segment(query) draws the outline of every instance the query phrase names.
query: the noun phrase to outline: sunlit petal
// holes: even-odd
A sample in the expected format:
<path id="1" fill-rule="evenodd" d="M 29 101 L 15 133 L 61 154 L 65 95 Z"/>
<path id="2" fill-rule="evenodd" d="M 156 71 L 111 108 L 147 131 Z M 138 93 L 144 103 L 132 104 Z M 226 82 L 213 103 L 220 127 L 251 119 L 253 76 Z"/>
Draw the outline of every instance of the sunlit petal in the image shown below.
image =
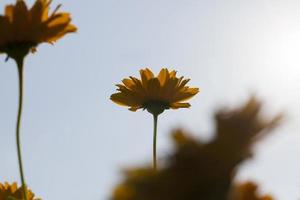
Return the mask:
<path id="1" fill-rule="evenodd" d="M 170 104 L 170 107 L 174 109 L 183 108 L 189 108 L 191 105 L 188 103 L 174 103 Z"/>

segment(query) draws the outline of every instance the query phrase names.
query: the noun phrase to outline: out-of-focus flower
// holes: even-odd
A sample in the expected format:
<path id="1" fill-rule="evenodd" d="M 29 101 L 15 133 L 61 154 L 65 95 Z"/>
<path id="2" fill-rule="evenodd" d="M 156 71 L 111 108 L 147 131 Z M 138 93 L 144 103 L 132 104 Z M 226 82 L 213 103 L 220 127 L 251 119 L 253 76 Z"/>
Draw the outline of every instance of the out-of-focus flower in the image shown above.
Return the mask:
<path id="1" fill-rule="evenodd" d="M 23 195 L 23 191 L 22 187 L 18 187 L 17 184 L 17 183 L 10 184 L 8 183 L 3 183 L 5 184 L 0 183 L 0 200 L 24 200 Z M 33 192 L 27 189 L 27 194 L 28 200 L 41 200 L 40 198 L 36 198 Z"/>
<path id="2" fill-rule="evenodd" d="M 112 200 L 196 200 L 228 200 L 234 185 L 234 177 L 239 165 L 251 155 L 253 144 L 268 133 L 279 123 L 281 114 L 270 119 L 262 118 L 260 113 L 261 109 L 260 103 L 255 98 L 251 98 L 247 103 L 236 109 L 216 112 L 216 133 L 214 138 L 209 142 L 200 141 L 190 136 L 185 131 L 179 130 L 175 131 L 173 135 L 176 146 L 176 150 L 169 158 L 164 161 L 165 165 L 155 173 L 148 167 L 144 168 L 133 169 L 125 171 L 125 180 L 121 184 L 117 186 L 112 196 Z M 229 199 L 230 200 L 258 200 L 256 199 Z M 265 198 L 260 200 L 270 200 Z"/>
<path id="3" fill-rule="evenodd" d="M 262 117 L 261 112 L 261 103 L 255 98 L 251 96 L 247 103 L 238 108 L 233 110 L 227 109 L 222 109 L 215 114 L 216 126 L 216 131 L 215 138 L 213 142 L 219 148 L 219 152 L 222 153 L 222 152 L 228 156 L 237 160 L 239 156 L 241 160 L 251 155 L 251 146 L 257 141 L 261 139 L 269 134 L 273 128 L 276 127 L 281 120 L 284 115 L 280 114 L 270 119 Z"/>
<path id="4" fill-rule="evenodd" d="M 186 108 L 190 107 L 190 103 L 182 103 L 189 99 L 199 92 L 199 88 L 191 88 L 185 85 L 189 82 L 189 79 L 184 79 L 184 77 L 176 77 L 176 71 L 169 72 L 167 68 L 162 69 L 156 78 L 150 69 L 147 68 L 140 71 L 141 80 L 134 77 L 123 79 L 123 84 L 117 84 L 119 92 L 111 95 L 111 100 L 119 105 L 126 106 L 130 107 L 131 112 L 141 108 L 146 109 L 151 113 L 159 114 L 165 110 L 170 108 L 175 109 L 182 108 Z"/>
<path id="5" fill-rule="evenodd" d="M 76 31 L 76 27 L 70 23 L 71 19 L 69 13 L 57 12 L 60 6 L 57 6 L 53 13 L 49 15 L 49 7 L 52 0 L 36 0 L 34 4 L 31 9 L 28 9 L 24 0 L 18 0 L 15 5 L 7 5 L 5 8 L 5 14 L 0 16 L 0 53 L 6 53 L 10 57 L 15 59 L 19 57 L 25 58 L 23 57 L 28 54 L 29 51 L 34 51 L 36 46 L 41 43 L 46 42 L 50 43 L 54 42 L 62 37 L 66 34 Z"/>
<path id="6" fill-rule="evenodd" d="M 258 187 L 255 183 L 251 182 L 247 182 L 239 184 L 238 184 L 233 187 L 233 190 L 231 195 L 230 200 L 273 200 L 272 196 L 268 195 L 262 195 L 258 194 Z"/>

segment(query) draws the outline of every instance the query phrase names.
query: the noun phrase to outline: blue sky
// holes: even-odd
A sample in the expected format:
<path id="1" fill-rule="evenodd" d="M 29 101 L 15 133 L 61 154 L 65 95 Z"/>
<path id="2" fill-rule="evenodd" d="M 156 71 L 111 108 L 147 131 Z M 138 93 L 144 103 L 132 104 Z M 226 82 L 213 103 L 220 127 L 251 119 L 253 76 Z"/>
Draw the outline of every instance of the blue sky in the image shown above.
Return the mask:
<path id="1" fill-rule="evenodd" d="M 133 113 L 112 103 L 108 98 L 115 90 L 114 84 L 130 75 L 138 76 L 138 70 L 147 66 L 157 73 L 162 66 L 177 70 L 179 74 L 191 78 L 190 85 L 200 87 L 202 92 L 191 100 L 192 108 L 165 112 L 161 117 L 159 123 L 158 152 L 161 158 L 173 149 L 169 139 L 170 130 L 180 126 L 185 128 L 200 138 L 210 139 L 213 126 L 212 113 L 221 105 L 235 105 L 246 100 L 249 95 L 254 93 L 266 102 L 266 116 L 283 110 L 287 112 L 286 121 L 274 135 L 257 145 L 256 157 L 244 165 L 239 174 L 238 179 L 250 179 L 260 183 L 264 191 L 269 192 L 279 199 L 299 199 L 300 177 L 299 145 L 300 138 L 299 131 L 300 107 L 300 92 L 299 87 L 300 67 L 300 2 L 295 0 L 227 0 L 151 0 L 110 0 L 60 1 L 54 0 L 52 6 L 63 3 L 62 10 L 72 13 L 74 23 L 78 28 L 78 33 L 67 36 L 52 46 L 47 44 L 39 46 L 37 54 L 28 56 L 25 65 L 25 96 L 22 132 L 22 138 L 25 170 L 27 181 L 36 194 L 44 199 L 78 199 L 103 200 L 108 198 L 114 185 L 121 180 L 121 168 L 138 165 L 151 162 L 152 122 L 151 115 L 141 111 Z M 15 64 L 11 60 L 5 64 L 5 55 L 0 57 L 0 155 L 1 159 L 0 172 L 0 181 L 19 181 L 15 143 L 15 123 L 17 107 L 17 76 Z M 14 2 L 10 0 L 2 0 L 0 7 L 2 11 L 5 4 Z"/>

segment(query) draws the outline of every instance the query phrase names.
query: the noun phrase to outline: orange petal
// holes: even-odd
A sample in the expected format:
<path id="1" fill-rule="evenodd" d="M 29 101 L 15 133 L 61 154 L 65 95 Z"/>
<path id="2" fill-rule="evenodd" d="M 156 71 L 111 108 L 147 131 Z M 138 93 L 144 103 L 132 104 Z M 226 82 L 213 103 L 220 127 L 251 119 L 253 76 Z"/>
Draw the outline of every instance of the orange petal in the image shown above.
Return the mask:
<path id="1" fill-rule="evenodd" d="M 68 13 L 58 13 L 54 15 L 50 17 L 49 17 L 45 23 L 46 23 L 48 27 L 60 25 L 64 24 L 68 24 L 71 20 L 70 14 Z"/>
<path id="2" fill-rule="evenodd" d="M 154 77 L 154 75 L 151 70 L 150 70 L 147 68 L 145 69 L 140 70 L 141 81 L 144 88 L 147 88 L 148 81 L 152 78 Z"/>
<path id="3" fill-rule="evenodd" d="M 174 77 L 169 79 L 168 79 L 164 86 L 163 86 L 161 94 L 165 97 L 163 98 L 171 98 L 174 94 L 178 92 L 177 90 L 176 92 L 176 87 L 178 83 L 178 78 Z"/>
<path id="4" fill-rule="evenodd" d="M 55 26 L 47 27 L 46 26 L 43 32 L 43 30 L 39 31 L 42 33 L 41 36 L 42 40 L 46 42 L 53 42 L 59 39 L 65 35 L 65 34 L 73 32 L 76 32 L 77 28 L 75 26 L 68 24 L 69 22 L 61 24 L 56 24 Z"/>
<path id="5" fill-rule="evenodd" d="M 197 88 L 189 88 L 187 89 L 185 90 L 187 91 L 181 91 L 175 95 L 172 99 L 172 101 L 176 102 L 180 101 L 184 101 L 189 99 L 195 95 L 199 92 L 199 89 Z"/>
<path id="6" fill-rule="evenodd" d="M 48 16 L 49 7 L 49 3 L 48 0 L 37 0 L 30 10 L 30 14 L 32 23 L 35 25 L 36 25 L 41 22 L 47 20 Z"/>
<path id="7" fill-rule="evenodd" d="M 176 77 L 177 72 L 174 70 L 170 72 L 170 78 L 172 78 Z"/>
<path id="8" fill-rule="evenodd" d="M 124 106 L 137 107 L 142 105 L 140 99 L 135 96 L 129 94 L 121 93 L 114 93 L 116 94 L 112 94 L 110 98 L 112 101 L 120 105 Z"/>
<path id="9" fill-rule="evenodd" d="M 13 20 L 15 24 L 19 27 L 23 25 L 24 25 L 25 22 L 28 22 L 28 10 L 26 5 L 24 1 L 17 1 L 17 2 L 13 10 Z"/>
<path id="10" fill-rule="evenodd" d="M 13 36 L 11 33 L 11 26 L 8 18 L 3 16 L 0 16 L 0 47 L 10 41 Z"/>
<path id="11" fill-rule="evenodd" d="M 149 80 L 154 77 L 154 75 L 152 71 L 148 68 L 146 68 L 145 72 L 148 80 Z"/>
<path id="12" fill-rule="evenodd" d="M 13 5 L 9 5 L 5 7 L 5 16 L 7 16 L 10 22 L 11 21 L 13 20 L 13 12 L 14 6 Z"/>
<path id="13" fill-rule="evenodd" d="M 138 79 L 134 77 L 130 76 L 130 79 L 135 83 L 136 87 L 136 91 L 140 93 L 145 93 L 145 91 L 141 81 Z"/>
<path id="14" fill-rule="evenodd" d="M 159 98 L 160 90 L 160 83 L 158 79 L 159 78 L 153 78 L 149 80 L 147 89 L 148 93 L 148 98 L 151 98 L 153 100 L 157 100 Z"/>
<path id="15" fill-rule="evenodd" d="M 126 78 L 122 80 L 123 83 L 126 87 L 131 89 L 134 88 L 135 84 L 134 83 L 131 79 Z"/>
<path id="16" fill-rule="evenodd" d="M 165 68 L 161 69 L 161 70 L 158 75 L 158 79 L 160 83 L 161 86 L 165 86 L 164 85 L 169 78 L 169 73 L 167 69 Z"/>
<path id="17" fill-rule="evenodd" d="M 134 112 L 141 108 L 142 108 L 142 106 L 138 106 L 136 107 L 130 107 L 129 110 Z"/>
<path id="18" fill-rule="evenodd" d="M 180 83 L 178 87 L 180 89 L 184 87 L 190 80 L 191 79 L 187 79 L 180 81 Z"/>
<path id="19" fill-rule="evenodd" d="M 188 103 L 172 103 L 171 105 L 170 103 L 170 108 L 174 109 L 183 108 L 189 108 L 191 105 Z"/>

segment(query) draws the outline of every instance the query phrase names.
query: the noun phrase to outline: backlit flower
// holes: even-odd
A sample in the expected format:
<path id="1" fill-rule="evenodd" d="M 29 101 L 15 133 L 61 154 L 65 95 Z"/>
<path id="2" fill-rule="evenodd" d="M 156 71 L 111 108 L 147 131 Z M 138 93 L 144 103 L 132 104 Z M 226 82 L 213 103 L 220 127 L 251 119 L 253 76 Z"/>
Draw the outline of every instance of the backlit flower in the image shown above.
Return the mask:
<path id="1" fill-rule="evenodd" d="M 151 70 L 150 71 L 148 68 L 140 70 L 141 80 L 134 77 L 123 79 L 122 84 L 117 84 L 118 90 L 120 92 L 111 95 L 111 100 L 119 105 L 131 107 L 129 110 L 134 111 L 141 108 L 146 109 L 153 114 L 160 114 L 166 109 L 173 108 L 171 109 L 186 108 L 190 107 L 189 103 L 184 102 L 192 97 L 199 92 L 199 88 L 191 88 L 185 85 L 189 82 L 189 79 L 184 79 L 184 77 L 176 77 L 176 71 L 169 72 L 168 69 L 164 68 L 161 70 L 157 77 L 155 77 Z"/>
<path id="2" fill-rule="evenodd" d="M 23 197 L 22 199 L 23 193 L 22 187 L 18 187 L 17 184 L 17 183 L 10 184 L 8 183 L 3 183 L 5 184 L 0 183 L 0 200 L 8 200 L 12 199 L 21 200 L 25 199 Z M 41 199 L 33 197 L 36 196 L 29 190 L 27 190 L 27 194 L 28 200 L 41 200 Z"/>
<path id="3" fill-rule="evenodd" d="M 29 50 L 34 51 L 36 46 L 41 43 L 45 42 L 50 43 L 54 42 L 64 36 L 65 34 L 76 31 L 76 27 L 70 24 L 71 20 L 69 13 L 57 12 L 60 6 L 57 6 L 53 13 L 49 15 L 49 7 L 52 0 L 36 0 L 34 4 L 31 9 L 28 9 L 24 0 L 19 0 L 13 5 L 7 5 L 5 8 L 5 14 L 0 16 L 0 53 L 7 53 L 9 57 L 16 59 L 16 57 L 23 57 L 28 54 Z"/>

